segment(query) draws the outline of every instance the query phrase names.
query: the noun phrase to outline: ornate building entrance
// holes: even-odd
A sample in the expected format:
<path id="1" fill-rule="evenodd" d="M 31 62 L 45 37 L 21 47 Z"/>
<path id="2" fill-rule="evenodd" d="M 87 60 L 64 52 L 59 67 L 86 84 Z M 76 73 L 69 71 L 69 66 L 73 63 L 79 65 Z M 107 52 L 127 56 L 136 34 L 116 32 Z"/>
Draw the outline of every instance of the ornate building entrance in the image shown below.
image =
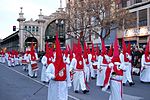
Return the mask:
<path id="1" fill-rule="evenodd" d="M 51 45 L 55 43 L 55 37 L 57 32 L 58 34 L 58 36 L 60 41 L 61 47 L 65 47 L 65 20 L 63 19 L 57 19 L 55 20 L 54 20 L 51 22 L 50 23 L 47 27 L 45 33 L 45 42 L 47 42 Z"/>

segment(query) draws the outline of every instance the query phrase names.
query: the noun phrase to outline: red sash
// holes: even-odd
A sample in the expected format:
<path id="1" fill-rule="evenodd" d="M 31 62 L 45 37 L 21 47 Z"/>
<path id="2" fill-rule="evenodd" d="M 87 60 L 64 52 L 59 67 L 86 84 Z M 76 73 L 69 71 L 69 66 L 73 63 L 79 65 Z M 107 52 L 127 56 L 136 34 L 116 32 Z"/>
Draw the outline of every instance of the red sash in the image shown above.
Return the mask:
<path id="1" fill-rule="evenodd" d="M 97 65 L 93 65 L 93 68 L 96 69 L 97 69 Z"/>
<path id="2" fill-rule="evenodd" d="M 33 63 L 35 64 L 31 64 L 32 70 L 37 70 L 38 68 L 37 63 Z"/>
<path id="3" fill-rule="evenodd" d="M 22 64 L 27 64 L 27 61 L 26 60 L 22 60 Z"/>

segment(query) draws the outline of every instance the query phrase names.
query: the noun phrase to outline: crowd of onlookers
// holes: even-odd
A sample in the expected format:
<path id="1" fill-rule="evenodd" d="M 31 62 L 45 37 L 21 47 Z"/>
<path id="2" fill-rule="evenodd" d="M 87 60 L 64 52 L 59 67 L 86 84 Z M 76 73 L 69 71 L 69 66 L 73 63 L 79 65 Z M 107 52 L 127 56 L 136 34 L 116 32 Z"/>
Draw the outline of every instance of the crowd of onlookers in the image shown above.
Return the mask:
<path id="1" fill-rule="evenodd" d="M 132 63 L 132 67 L 135 68 L 139 68 L 139 72 L 141 67 L 141 60 L 142 56 L 144 53 L 145 49 L 145 45 L 144 44 L 142 48 L 138 48 L 137 46 L 133 46 L 131 49 L 132 62 L 130 63 Z M 140 73 L 137 74 L 139 75 Z"/>

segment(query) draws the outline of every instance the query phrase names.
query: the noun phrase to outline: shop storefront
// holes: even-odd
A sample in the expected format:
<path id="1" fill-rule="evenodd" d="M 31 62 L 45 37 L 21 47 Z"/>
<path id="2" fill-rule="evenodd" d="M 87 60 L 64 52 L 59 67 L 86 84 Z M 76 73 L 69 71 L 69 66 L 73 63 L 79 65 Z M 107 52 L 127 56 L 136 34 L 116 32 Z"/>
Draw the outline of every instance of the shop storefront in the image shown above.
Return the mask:
<path id="1" fill-rule="evenodd" d="M 130 42 L 132 45 L 137 45 L 135 46 L 141 47 L 146 44 L 148 40 L 150 37 L 150 27 L 142 27 L 138 28 L 139 29 L 135 28 L 129 29 L 124 31 L 124 38 L 126 43 Z"/>

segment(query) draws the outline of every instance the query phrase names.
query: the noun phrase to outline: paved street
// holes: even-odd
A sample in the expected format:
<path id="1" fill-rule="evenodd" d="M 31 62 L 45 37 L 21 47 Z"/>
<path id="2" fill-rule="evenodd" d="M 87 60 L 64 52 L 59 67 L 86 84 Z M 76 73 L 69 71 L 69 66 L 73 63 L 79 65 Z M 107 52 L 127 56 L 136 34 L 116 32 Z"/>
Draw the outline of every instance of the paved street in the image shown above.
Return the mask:
<path id="1" fill-rule="evenodd" d="M 39 63 L 40 68 L 39 70 L 39 74 L 38 78 L 30 78 L 27 76 L 27 72 L 24 72 L 22 68 L 22 66 L 11 67 L 7 67 L 7 65 L 5 64 L 1 64 L 0 62 L 0 100 L 47 100 L 47 89 L 48 85 L 47 84 L 43 84 L 40 80 L 41 67 L 42 67 L 41 63 Z M 127 85 L 123 87 L 124 91 L 124 96 L 123 94 L 124 100 L 150 100 L 150 84 L 146 84 L 140 83 L 139 78 L 138 76 L 134 76 L 135 86 L 131 87 L 128 85 Z M 91 80 L 91 81 L 89 84 L 90 88 L 90 92 L 88 94 L 84 94 L 81 92 L 77 93 L 79 94 L 74 93 L 72 87 L 69 91 L 69 100 L 108 100 L 110 91 L 106 92 L 101 91 L 101 89 L 95 85 L 95 80 Z"/>

